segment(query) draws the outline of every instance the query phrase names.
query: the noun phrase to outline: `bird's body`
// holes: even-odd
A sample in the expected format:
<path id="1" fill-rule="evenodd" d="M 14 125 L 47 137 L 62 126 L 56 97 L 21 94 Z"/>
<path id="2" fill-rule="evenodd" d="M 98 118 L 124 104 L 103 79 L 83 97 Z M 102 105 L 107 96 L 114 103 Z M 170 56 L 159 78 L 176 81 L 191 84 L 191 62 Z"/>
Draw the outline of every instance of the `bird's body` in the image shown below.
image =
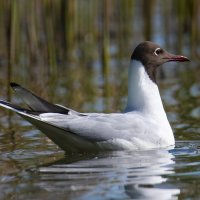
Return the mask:
<path id="1" fill-rule="evenodd" d="M 164 147 L 174 145 L 175 142 L 173 133 L 164 110 L 159 91 L 155 78 L 155 71 L 158 66 L 169 61 L 188 61 L 187 57 L 179 56 L 175 56 L 166 52 L 166 55 L 160 60 L 156 60 L 154 66 L 153 62 L 157 57 L 159 46 L 150 42 L 145 42 L 136 47 L 133 53 L 129 68 L 128 97 L 127 105 L 124 112 L 107 114 L 101 113 L 80 113 L 62 106 L 50 104 L 36 95 L 16 84 L 12 84 L 13 89 L 17 92 L 31 109 L 22 109 L 6 102 L 0 100 L 0 105 L 7 108 L 15 111 L 43 132 L 53 141 L 64 150 L 68 152 L 98 151 L 101 150 L 116 150 L 127 149 L 132 150 L 156 148 Z M 142 51 L 147 53 L 147 57 L 143 56 Z"/>

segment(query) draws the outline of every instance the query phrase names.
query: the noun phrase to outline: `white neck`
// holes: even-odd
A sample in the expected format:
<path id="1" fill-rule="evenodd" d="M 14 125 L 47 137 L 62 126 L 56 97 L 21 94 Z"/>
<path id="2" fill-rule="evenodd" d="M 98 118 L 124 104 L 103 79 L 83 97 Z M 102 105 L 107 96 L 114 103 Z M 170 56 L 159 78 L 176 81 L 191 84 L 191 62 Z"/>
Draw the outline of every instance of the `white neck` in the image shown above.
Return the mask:
<path id="1" fill-rule="evenodd" d="M 137 111 L 141 111 L 150 114 L 154 114 L 158 115 L 162 114 L 162 115 L 166 116 L 163 106 L 158 87 L 149 77 L 142 63 L 134 60 L 131 60 L 130 66 L 129 67 L 128 88 L 128 100 L 125 112 Z"/>
<path id="2" fill-rule="evenodd" d="M 139 112 L 143 118 L 144 115 L 146 120 L 145 122 L 150 124 L 151 127 L 152 123 L 155 125 L 153 129 L 154 130 L 150 129 L 152 135 L 155 130 L 155 132 L 161 139 L 163 141 L 168 145 L 170 145 L 174 144 L 174 138 L 173 133 L 165 112 L 163 106 L 159 91 L 157 84 L 152 81 L 149 77 L 143 65 L 139 62 L 132 60 L 129 67 L 128 88 L 128 99 L 127 106 L 125 110 L 125 112 L 129 112 L 130 113 L 135 114 L 135 112 Z"/>

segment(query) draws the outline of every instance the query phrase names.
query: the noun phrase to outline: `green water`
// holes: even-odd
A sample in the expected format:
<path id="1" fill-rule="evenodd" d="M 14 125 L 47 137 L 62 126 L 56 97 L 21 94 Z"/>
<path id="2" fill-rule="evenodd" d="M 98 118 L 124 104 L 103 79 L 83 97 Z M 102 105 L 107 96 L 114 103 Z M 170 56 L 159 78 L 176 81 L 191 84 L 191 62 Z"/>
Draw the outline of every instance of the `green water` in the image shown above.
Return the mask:
<path id="1" fill-rule="evenodd" d="M 200 199 L 200 77 L 200 58 L 199 54 L 200 44 L 199 17 L 200 2 L 196 0 L 191 1 L 179 0 L 160 1 L 151 0 L 147 1 L 121 0 L 102 1 L 92 0 L 57 1 L 49 0 L 35 1 L 17 0 L 7 1 L 1 0 L 0 5 L 0 99 L 7 99 L 17 103 L 21 103 L 9 88 L 8 83 L 12 81 L 18 82 L 51 102 L 58 103 L 82 112 L 112 112 L 121 111 L 126 104 L 127 90 L 127 69 L 133 48 L 142 40 L 151 40 L 158 43 L 172 53 L 183 54 L 191 59 L 191 63 L 170 63 L 161 67 L 158 74 L 160 91 L 169 120 L 173 128 L 176 140 L 176 146 L 169 149 L 160 149 L 147 151 L 129 152 L 125 151 L 90 154 L 67 155 L 41 133 L 20 117 L 1 108 L 0 115 L 0 199 L 127 199 Z"/>

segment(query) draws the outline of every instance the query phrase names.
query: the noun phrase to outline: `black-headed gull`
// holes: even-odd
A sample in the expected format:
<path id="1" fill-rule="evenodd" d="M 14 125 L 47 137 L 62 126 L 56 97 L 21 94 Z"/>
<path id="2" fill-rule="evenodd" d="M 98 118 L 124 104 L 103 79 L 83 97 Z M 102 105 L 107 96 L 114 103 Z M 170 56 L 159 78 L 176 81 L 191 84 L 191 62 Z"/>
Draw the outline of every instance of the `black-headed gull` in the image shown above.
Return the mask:
<path id="1" fill-rule="evenodd" d="M 174 136 L 163 106 L 156 80 L 156 71 L 159 66 L 167 62 L 174 61 L 184 62 L 190 59 L 180 55 L 174 55 L 169 53 L 156 44 L 149 41 L 146 41 L 139 44 L 133 51 L 129 68 L 128 77 L 128 99 L 126 109 L 121 113 L 112 113 L 108 114 L 102 113 L 80 113 L 66 107 L 49 103 L 26 89 L 15 83 L 11 83 L 11 86 L 17 94 L 19 94 L 23 100 L 28 106 L 28 108 L 22 108 L 13 104 L 4 101 L 0 101 L 0 105 L 15 112 L 34 125 L 62 149 L 68 152 L 79 152 L 90 151 L 132 149 L 136 150 L 165 147 L 175 144 Z"/>

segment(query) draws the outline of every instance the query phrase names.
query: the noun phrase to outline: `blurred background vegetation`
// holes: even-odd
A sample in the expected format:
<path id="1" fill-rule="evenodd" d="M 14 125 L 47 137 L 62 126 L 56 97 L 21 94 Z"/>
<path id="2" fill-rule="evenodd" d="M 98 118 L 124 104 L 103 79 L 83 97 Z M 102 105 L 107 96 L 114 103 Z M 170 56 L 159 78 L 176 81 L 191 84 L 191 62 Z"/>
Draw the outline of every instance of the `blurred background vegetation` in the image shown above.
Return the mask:
<path id="1" fill-rule="evenodd" d="M 92 110 L 97 111 L 107 111 L 120 110 L 124 107 L 127 91 L 127 68 L 132 51 L 137 44 L 144 40 L 150 40 L 158 43 L 172 52 L 179 54 L 183 54 L 198 62 L 200 57 L 200 0 L 169 0 L 167 1 L 157 0 L 57 0 L 0 0 L 0 7 L 0 96 L 9 99 L 13 96 L 9 88 L 9 81 L 15 81 L 31 89 L 46 98 L 56 103 L 60 103 L 84 111 Z M 162 70 L 160 78 L 164 79 L 168 74 Z M 171 74 L 176 74 L 175 68 L 171 68 Z M 189 69 L 194 63 L 189 65 Z"/>

